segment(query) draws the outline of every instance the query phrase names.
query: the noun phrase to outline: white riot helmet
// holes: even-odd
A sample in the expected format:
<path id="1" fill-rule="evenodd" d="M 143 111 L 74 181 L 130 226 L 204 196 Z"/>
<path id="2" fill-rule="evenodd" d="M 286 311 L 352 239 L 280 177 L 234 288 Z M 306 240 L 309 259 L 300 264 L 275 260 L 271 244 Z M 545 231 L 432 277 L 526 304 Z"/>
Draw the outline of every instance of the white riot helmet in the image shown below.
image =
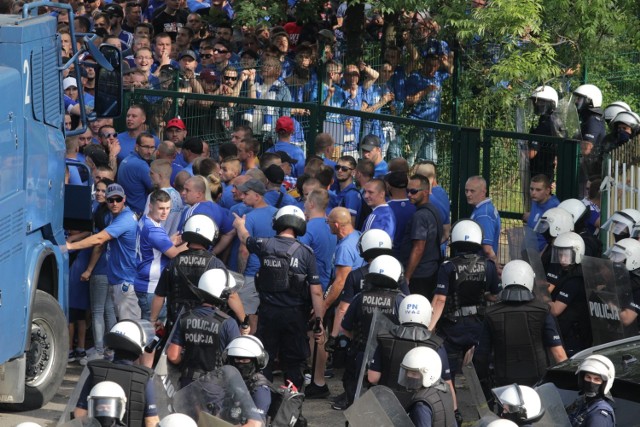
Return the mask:
<path id="1" fill-rule="evenodd" d="M 607 123 L 610 123 L 613 118 L 619 113 L 625 111 L 631 111 L 630 106 L 626 103 L 622 101 L 617 101 L 610 104 L 605 108 L 604 113 L 604 118 Z"/>
<path id="2" fill-rule="evenodd" d="M 163 418 L 159 423 L 157 427 L 197 427 L 197 423 L 193 419 L 186 415 L 181 413 L 172 413 Z"/>
<path id="3" fill-rule="evenodd" d="M 616 241 L 632 236 L 635 233 L 634 228 L 636 224 L 640 225 L 640 212 L 634 209 L 622 209 L 624 210 L 617 211 L 600 227 L 603 229 L 612 232 Z"/>
<path id="4" fill-rule="evenodd" d="M 268 362 L 269 357 L 267 352 L 266 352 L 262 343 L 257 337 L 250 335 L 238 336 L 230 342 L 225 349 L 222 356 L 224 362 L 228 364 L 228 359 L 231 357 L 248 358 L 256 360 L 258 369 L 264 369 Z"/>
<path id="5" fill-rule="evenodd" d="M 430 323 L 432 315 L 432 307 L 428 299 L 422 295 L 418 294 L 411 294 L 403 299 L 400 305 L 398 316 L 400 324 L 414 323 L 423 325 L 423 326 L 428 327 Z"/>
<path id="6" fill-rule="evenodd" d="M 127 399 L 124 391 L 120 385 L 111 381 L 102 381 L 94 386 L 91 390 L 88 397 L 88 416 L 91 418 L 114 418 L 122 421 L 125 413 Z"/>
<path id="7" fill-rule="evenodd" d="M 187 242 L 200 244 L 206 247 L 212 246 L 218 238 L 219 230 L 215 222 L 207 215 L 198 214 L 192 216 L 187 219 L 183 227 L 182 240 Z"/>
<path id="8" fill-rule="evenodd" d="M 544 411 L 540 397 L 536 391 L 530 387 L 514 384 L 492 389 L 492 392 L 498 403 L 498 407 L 503 411 L 499 414 L 502 418 L 510 420 L 518 424 L 529 424 L 534 422 L 544 415 Z"/>
<path id="9" fill-rule="evenodd" d="M 526 287 L 531 292 L 533 293 L 535 274 L 532 268 L 527 262 L 520 260 L 512 260 L 505 265 L 502 272 L 502 283 L 503 289 L 507 287 L 517 285 Z"/>
<path id="10" fill-rule="evenodd" d="M 133 355 L 140 356 L 143 352 L 144 348 L 153 337 L 154 335 L 141 326 L 140 321 L 128 320 L 122 320 L 114 325 L 104 338 L 105 345 L 115 351 L 124 351 Z"/>
<path id="11" fill-rule="evenodd" d="M 585 358 L 576 371 L 576 375 L 578 375 L 578 382 L 580 387 L 588 397 L 594 397 L 599 394 L 603 396 L 609 393 L 612 387 L 615 377 L 615 368 L 610 359 L 602 355 L 595 354 Z M 584 372 L 598 375 L 602 378 L 602 382 L 596 390 L 585 390 Z"/>
<path id="12" fill-rule="evenodd" d="M 366 281 L 375 287 L 380 287 L 396 289 L 399 281 L 402 276 L 403 272 L 402 266 L 397 259 L 390 255 L 381 255 L 374 259 L 369 266 L 369 271 L 365 276 Z"/>
<path id="13" fill-rule="evenodd" d="M 19 424 L 15 426 L 17 427 L 43 427 L 39 424 L 34 422 L 23 422 Z"/>
<path id="14" fill-rule="evenodd" d="M 454 250 L 462 252 L 472 252 L 480 250 L 482 244 L 483 236 L 482 228 L 476 221 L 469 219 L 463 219 L 456 222 L 453 226 L 451 232 L 451 246 Z"/>
<path id="15" fill-rule="evenodd" d="M 627 270 L 629 271 L 633 271 L 640 268 L 640 242 L 633 238 L 626 238 L 617 242 L 610 248 L 606 251 L 605 256 L 606 256 L 615 263 L 624 263 Z"/>
<path id="16" fill-rule="evenodd" d="M 276 233 L 279 233 L 288 228 L 292 228 L 296 236 L 303 236 L 306 232 L 306 218 L 302 210 L 296 206 L 290 205 L 281 208 L 276 212 L 272 220 L 272 226 Z"/>
<path id="17" fill-rule="evenodd" d="M 632 135 L 636 134 L 640 128 L 640 116 L 634 112 L 630 111 L 622 111 L 615 116 L 610 123 L 611 130 L 615 130 L 618 124 L 622 124 L 626 125 L 630 127 L 632 131 Z"/>
<path id="18" fill-rule="evenodd" d="M 597 108 L 601 107 L 602 103 L 602 94 L 599 88 L 594 85 L 590 84 L 585 84 L 578 87 L 572 94 L 579 96 L 576 102 L 576 106 L 579 111 L 583 109 L 593 108 Z"/>
<path id="19" fill-rule="evenodd" d="M 533 103 L 534 107 L 534 113 L 537 115 L 549 114 L 550 113 L 557 108 L 558 100 L 558 95 L 555 89 L 549 86 L 538 86 L 533 92 L 530 98 Z"/>
<path id="20" fill-rule="evenodd" d="M 384 230 L 378 229 L 369 229 L 361 235 L 357 246 L 361 257 L 366 260 L 371 260 L 381 255 L 391 255 L 392 251 L 392 241 L 390 236 Z"/>
<path id="21" fill-rule="evenodd" d="M 573 264 L 580 264 L 585 253 L 585 245 L 581 236 L 573 232 L 568 232 L 560 235 L 555 239 L 553 244 L 551 262 L 559 264 L 563 267 L 566 267 Z"/>
<path id="22" fill-rule="evenodd" d="M 487 424 L 487 427 L 516 427 L 519 425 L 512 421 L 505 419 L 496 419 Z"/>
<path id="23" fill-rule="evenodd" d="M 225 304 L 230 294 L 236 290 L 236 281 L 232 274 L 227 269 L 219 268 L 207 270 L 200 278 L 197 289 L 191 289 L 203 302 L 219 306 Z"/>
<path id="24" fill-rule="evenodd" d="M 429 387 L 435 384 L 440 380 L 442 367 L 442 363 L 440 357 L 433 349 L 426 347 L 416 347 L 407 352 L 401 363 L 398 380 L 398 384 L 409 390 L 417 390 Z"/>
<path id="25" fill-rule="evenodd" d="M 557 207 L 548 209 L 539 219 L 534 228 L 534 231 L 543 235 L 546 233 L 552 238 L 564 233 L 569 232 L 574 230 L 574 221 L 572 215 L 562 208 Z"/>
<path id="26" fill-rule="evenodd" d="M 577 199 L 573 198 L 562 201 L 557 207 L 562 209 L 568 212 L 572 216 L 573 220 L 574 226 L 578 223 L 578 221 L 585 217 L 589 210 L 585 204 L 581 201 Z"/>

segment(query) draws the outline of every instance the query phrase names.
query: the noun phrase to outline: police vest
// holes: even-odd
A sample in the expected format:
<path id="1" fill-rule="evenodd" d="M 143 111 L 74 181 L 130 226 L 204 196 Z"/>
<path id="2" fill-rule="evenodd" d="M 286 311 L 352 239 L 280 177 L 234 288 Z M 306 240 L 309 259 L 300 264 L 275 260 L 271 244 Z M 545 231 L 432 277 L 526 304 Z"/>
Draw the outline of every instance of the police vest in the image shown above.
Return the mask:
<path id="1" fill-rule="evenodd" d="M 474 254 L 468 254 L 453 258 L 449 262 L 454 266 L 455 279 L 451 286 L 446 300 L 444 312 L 446 316 L 453 316 L 461 307 L 480 306 L 484 306 L 484 294 L 486 290 L 486 268 L 487 258 L 483 256 Z"/>
<path id="2" fill-rule="evenodd" d="M 543 376 L 547 367 L 547 358 L 543 342 L 544 325 L 549 311 L 548 305 L 538 301 L 533 300 L 522 304 L 507 303 L 503 302 L 490 307 L 487 311 L 485 319 L 490 325 L 494 352 L 495 381 L 497 386 L 515 383 L 523 385 L 532 386 Z"/>
<path id="3" fill-rule="evenodd" d="M 195 379 L 222 366 L 222 349 L 220 347 L 219 335 L 224 321 L 230 317 L 214 308 L 209 308 L 206 311 L 201 308 L 196 308 L 191 310 L 180 318 L 180 326 L 184 340 L 184 355 L 181 364 L 181 369 L 183 377 Z"/>
<path id="4" fill-rule="evenodd" d="M 390 331 L 378 335 L 378 339 L 381 362 L 381 377 L 378 384 L 386 386 L 393 390 L 403 407 L 406 407 L 412 398 L 412 393 L 407 391 L 398 384 L 398 377 L 402 360 L 408 351 L 416 347 L 422 346 L 430 348 L 436 351 L 443 345 L 443 339 L 435 334 L 430 333 L 427 328 L 420 326 L 408 326 L 400 325 Z"/>
<path id="5" fill-rule="evenodd" d="M 453 399 L 452 395 L 447 384 L 440 379 L 439 382 L 427 388 L 424 388 L 415 393 L 408 408 L 409 409 L 418 402 L 426 403 L 432 409 L 432 418 L 431 423 L 432 427 L 447 427 L 456 424 L 455 419 Z"/>
<path id="6" fill-rule="evenodd" d="M 224 264 L 210 252 L 205 250 L 187 250 L 176 257 L 172 260 L 169 269 L 171 275 L 170 288 L 167 294 L 167 303 L 168 319 L 174 323 L 183 306 L 186 310 L 196 307 L 200 302 L 190 289 L 197 286 L 200 278 L 205 271 L 212 268 L 224 268 Z"/>
<path id="7" fill-rule="evenodd" d="M 301 269 L 299 257 L 294 257 L 294 253 L 300 249 L 307 250 L 312 254 L 313 252 L 309 247 L 293 239 L 290 245 L 286 252 L 278 251 L 272 245 L 277 241 L 274 239 L 267 239 L 264 244 L 264 249 L 267 254 L 261 257 L 260 261 L 261 265 L 255 277 L 256 289 L 260 292 L 277 293 L 286 292 L 305 301 L 310 300 L 310 293 L 306 273 Z"/>
<path id="8" fill-rule="evenodd" d="M 575 300 L 565 308 L 565 309 L 557 318 L 564 345 L 566 350 L 578 350 L 586 348 L 591 345 L 592 337 L 591 327 L 588 310 L 588 306 L 585 295 L 585 301 Z M 559 279 L 558 283 L 551 293 L 553 301 L 562 290 L 562 285 L 572 280 L 580 280 L 583 287 L 583 277 L 582 270 L 580 265 L 575 265 L 569 272 L 565 272 Z"/>
<path id="9" fill-rule="evenodd" d="M 569 412 L 569 417 L 572 427 L 585 427 L 589 425 L 590 418 L 600 412 L 603 416 L 606 412 L 611 418 L 609 425 L 612 427 L 616 425 L 615 413 L 610 403 L 605 399 L 601 398 L 587 403 L 585 397 L 581 396 L 578 401 L 571 406 L 577 409 L 573 412 Z"/>
<path id="10" fill-rule="evenodd" d="M 351 349 L 359 352 L 365 349 L 373 316 L 374 311 L 378 311 L 390 319 L 397 325 L 396 298 L 401 291 L 384 288 L 374 288 L 361 293 L 361 302 L 356 321 L 354 322 L 353 339 Z"/>
<path id="11" fill-rule="evenodd" d="M 104 360 L 93 360 L 87 364 L 92 380 L 92 387 L 103 381 L 112 381 L 121 386 L 127 396 L 126 409 L 123 420 L 124 424 L 130 427 L 142 427 L 145 425 L 144 420 L 144 413 L 146 406 L 145 390 L 149 379 L 153 375 L 153 371 L 149 368 L 138 365 L 133 365 L 117 364 Z"/>

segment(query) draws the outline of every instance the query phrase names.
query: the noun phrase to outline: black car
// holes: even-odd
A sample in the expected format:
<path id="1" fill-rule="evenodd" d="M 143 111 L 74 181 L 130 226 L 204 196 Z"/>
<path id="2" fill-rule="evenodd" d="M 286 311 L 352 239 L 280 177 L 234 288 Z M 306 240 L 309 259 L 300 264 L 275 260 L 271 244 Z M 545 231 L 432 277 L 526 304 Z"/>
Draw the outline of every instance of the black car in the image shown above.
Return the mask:
<path id="1" fill-rule="evenodd" d="M 552 383 L 557 387 L 565 407 L 573 403 L 578 396 L 578 384 L 576 372 L 581 362 L 589 355 L 598 354 L 608 357 L 614 364 L 616 374 L 611 393 L 614 399 L 613 405 L 618 426 L 640 426 L 640 336 L 635 336 L 589 348 L 578 353 L 568 360 L 549 368 L 540 383 Z"/>

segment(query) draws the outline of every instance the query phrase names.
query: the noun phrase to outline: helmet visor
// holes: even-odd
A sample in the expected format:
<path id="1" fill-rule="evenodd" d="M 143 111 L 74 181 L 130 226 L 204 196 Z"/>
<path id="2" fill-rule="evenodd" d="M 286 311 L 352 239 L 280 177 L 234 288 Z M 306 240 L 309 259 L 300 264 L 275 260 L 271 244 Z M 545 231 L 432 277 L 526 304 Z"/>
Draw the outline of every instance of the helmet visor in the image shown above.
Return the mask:
<path id="1" fill-rule="evenodd" d="M 605 256 L 607 256 L 612 262 L 617 263 L 625 263 L 626 261 L 626 255 L 624 249 L 616 245 L 615 245 L 605 252 Z"/>
<path id="2" fill-rule="evenodd" d="M 550 229 L 550 225 L 548 221 L 544 218 L 541 218 L 536 224 L 534 228 L 534 232 L 538 233 L 543 234 L 546 232 Z"/>
<path id="3" fill-rule="evenodd" d="M 551 262 L 554 263 L 559 264 L 563 267 L 567 267 L 571 265 L 576 263 L 575 251 L 571 248 L 560 248 L 554 246 L 552 249 Z"/>
<path id="4" fill-rule="evenodd" d="M 491 390 L 504 413 L 517 414 L 523 411 L 524 407 L 524 400 L 519 386 L 515 384 L 511 384 L 511 385 L 495 388 Z"/>
<path id="5" fill-rule="evenodd" d="M 114 397 L 89 397 L 88 412 L 89 417 L 106 417 L 120 419 L 120 414 L 124 412 L 124 403 L 120 398 Z"/>
<path id="6" fill-rule="evenodd" d="M 408 390 L 418 390 L 423 388 L 423 378 L 422 374 L 418 371 L 405 368 L 406 367 L 401 366 L 399 371 L 398 382 L 399 385 L 404 387 Z"/>
<path id="7" fill-rule="evenodd" d="M 628 230 L 632 230 L 635 223 L 632 218 L 624 213 L 616 212 L 605 223 L 601 228 L 610 231 L 614 234 L 621 234 L 626 227 Z"/>

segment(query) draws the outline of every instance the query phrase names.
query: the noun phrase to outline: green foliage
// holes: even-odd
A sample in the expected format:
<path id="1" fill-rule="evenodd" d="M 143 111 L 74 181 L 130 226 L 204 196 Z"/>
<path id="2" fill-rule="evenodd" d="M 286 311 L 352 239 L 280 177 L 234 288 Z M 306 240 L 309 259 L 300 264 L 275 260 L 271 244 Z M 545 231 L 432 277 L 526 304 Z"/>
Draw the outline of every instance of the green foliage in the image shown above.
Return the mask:
<path id="1" fill-rule="evenodd" d="M 264 0 L 255 0 L 251 1 L 242 1 L 234 3 L 234 10 L 235 14 L 234 19 L 234 25 L 247 26 L 252 27 L 261 22 L 265 22 L 267 17 L 270 22 L 274 23 L 281 22 L 286 16 L 286 9 L 285 11 L 286 2 L 276 2 Z"/>

